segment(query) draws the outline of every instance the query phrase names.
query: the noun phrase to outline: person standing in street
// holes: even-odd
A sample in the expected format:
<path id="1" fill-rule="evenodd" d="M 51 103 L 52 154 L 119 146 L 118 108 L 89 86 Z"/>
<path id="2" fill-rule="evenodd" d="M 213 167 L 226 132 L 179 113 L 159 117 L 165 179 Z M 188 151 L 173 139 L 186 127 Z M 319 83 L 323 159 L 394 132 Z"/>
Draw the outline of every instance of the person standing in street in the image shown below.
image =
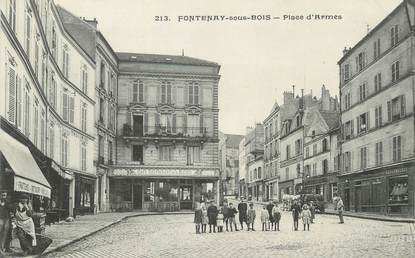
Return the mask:
<path id="1" fill-rule="evenodd" d="M 296 200 L 291 207 L 292 211 L 293 220 L 294 226 L 294 230 L 297 231 L 298 231 L 298 222 L 301 211 L 301 208 L 297 200 Z"/>
<path id="2" fill-rule="evenodd" d="M 240 231 L 237 228 L 237 226 L 235 218 L 236 213 L 238 213 L 238 212 L 235 207 L 234 208 L 232 203 L 229 204 L 228 214 L 228 218 L 230 226 L 231 231 L 233 231 L 233 229 L 232 225 L 236 226 L 235 227 L 235 231 Z"/>
<path id="3" fill-rule="evenodd" d="M 4 252 L 8 252 L 10 251 L 9 246 L 10 242 L 9 238 L 11 238 L 10 216 L 10 204 L 8 200 L 7 192 L 5 191 L 1 193 L 0 200 L 0 256 Z"/>
<path id="4" fill-rule="evenodd" d="M 303 222 L 304 228 L 304 232 L 306 229 L 306 225 L 309 232 L 310 228 L 311 213 L 307 204 L 304 204 L 303 207 L 303 209 L 301 213 L 301 217 Z"/>
<path id="5" fill-rule="evenodd" d="M 223 232 L 224 218 L 223 211 L 223 207 L 222 207 L 219 212 L 218 216 L 217 217 L 217 226 L 218 232 Z"/>
<path id="6" fill-rule="evenodd" d="M 209 233 L 211 233 L 212 232 L 212 228 L 213 226 L 213 231 L 215 234 L 216 232 L 216 226 L 218 211 L 218 209 L 212 200 L 210 204 L 210 205 L 207 210 L 207 214 L 209 222 Z"/>
<path id="7" fill-rule="evenodd" d="M 251 229 L 253 231 L 255 231 L 254 226 L 255 219 L 256 217 L 256 213 L 253 207 L 254 206 L 253 203 L 250 203 L 249 206 L 250 207 L 247 213 L 247 222 L 248 232 Z M 251 225 L 251 228 L 250 227 Z"/>
<path id="8" fill-rule="evenodd" d="M 202 220 L 202 210 L 199 203 L 197 203 L 197 206 L 195 210 L 194 219 L 195 226 L 196 232 L 196 234 L 200 234 L 202 232 L 200 232 Z"/>
<path id="9" fill-rule="evenodd" d="M 268 229 L 271 230 L 271 229 L 274 225 L 274 219 L 272 214 L 272 210 L 274 206 L 273 202 L 271 201 L 270 200 L 269 204 L 267 204 L 266 208 L 268 212 L 269 216 L 269 218 Z"/>
<path id="10" fill-rule="evenodd" d="M 243 229 L 243 223 L 245 222 L 247 225 L 247 213 L 248 207 L 246 201 L 245 203 L 245 198 L 242 198 L 240 203 L 238 204 L 239 220 L 241 227 L 242 231 Z"/>
<path id="11" fill-rule="evenodd" d="M 223 220 L 226 227 L 226 231 L 228 232 L 229 231 L 228 227 L 229 221 L 229 209 L 228 204 L 229 203 L 225 202 L 223 204 Z"/>
<path id="12" fill-rule="evenodd" d="M 270 217 L 269 216 L 268 209 L 267 211 L 267 207 L 268 206 L 264 205 L 262 210 L 261 211 L 261 219 L 262 227 L 262 231 L 268 231 L 268 226 Z"/>
<path id="13" fill-rule="evenodd" d="M 274 221 L 274 226 L 273 230 L 276 231 L 280 231 L 279 227 L 279 223 L 281 218 L 281 211 L 278 205 L 278 203 L 275 203 L 275 204 L 272 210 L 272 214 Z"/>
<path id="14" fill-rule="evenodd" d="M 341 197 L 336 194 L 335 193 L 336 201 L 335 207 L 338 211 L 339 220 L 340 220 L 339 224 L 344 224 L 343 213 L 344 209 L 344 205 L 342 200 Z"/>
<path id="15" fill-rule="evenodd" d="M 314 223 L 315 215 L 315 207 L 313 201 L 310 201 L 310 204 L 309 209 L 311 214 L 311 218 L 310 221 L 312 225 Z"/>
<path id="16" fill-rule="evenodd" d="M 202 209 L 201 207 L 202 213 L 202 222 L 201 220 L 202 228 L 202 232 L 200 233 L 206 233 L 206 228 L 208 223 L 208 219 L 207 210 L 205 203 L 202 203 L 201 205 Z"/>

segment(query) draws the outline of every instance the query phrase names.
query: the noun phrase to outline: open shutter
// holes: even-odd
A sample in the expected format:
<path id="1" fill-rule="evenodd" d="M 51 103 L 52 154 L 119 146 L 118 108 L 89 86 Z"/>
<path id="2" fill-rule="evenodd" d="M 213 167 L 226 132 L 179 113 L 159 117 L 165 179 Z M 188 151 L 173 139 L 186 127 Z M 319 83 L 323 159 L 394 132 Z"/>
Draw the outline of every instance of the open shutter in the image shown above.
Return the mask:
<path id="1" fill-rule="evenodd" d="M 16 101 L 16 77 L 15 72 L 11 67 L 9 70 L 9 95 L 8 102 L 9 100 L 8 107 L 8 118 L 11 123 L 14 123 L 15 121 Z"/>
<path id="2" fill-rule="evenodd" d="M 367 112 L 366 115 L 366 130 L 369 131 L 370 127 L 370 112 Z"/>
<path id="3" fill-rule="evenodd" d="M 388 119 L 388 122 L 391 122 L 392 118 L 392 112 L 391 101 L 388 101 L 387 104 Z"/>
<path id="4" fill-rule="evenodd" d="M 16 115 L 17 122 L 17 126 L 20 128 L 22 125 L 22 107 L 23 109 L 22 100 L 22 83 L 21 78 L 17 78 L 17 117 Z"/>
<path id="5" fill-rule="evenodd" d="M 361 127 L 360 122 L 360 117 L 359 115 L 356 119 L 357 131 L 357 133 L 360 133 L 361 129 L 360 131 L 361 128 L 360 125 Z"/>
<path id="6" fill-rule="evenodd" d="M 146 113 L 148 112 L 144 113 L 144 133 L 147 134 L 149 130 L 148 131 L 149 124 L 148 126 L 149 122 L 148 113 Z"/>
<path id="7" fill-rule="evenodd" d="M 69 100 L 69 119 L 70 123 L 74 123 L 74 97 L 70 97 Z"/>
<path id="8" fill-rule="evenodd" d="M 401 95 L 401 117 L 404 117 L 406 113 L 405 106 L 405 95 Z"/>
<path id="9" fill-rule="evenodd" d="M 172 132 L 175 133 L 177 132 L 176 126 L 177 128 L 176 121 L 176 114 L 173 114 L 172 117 Z"/>

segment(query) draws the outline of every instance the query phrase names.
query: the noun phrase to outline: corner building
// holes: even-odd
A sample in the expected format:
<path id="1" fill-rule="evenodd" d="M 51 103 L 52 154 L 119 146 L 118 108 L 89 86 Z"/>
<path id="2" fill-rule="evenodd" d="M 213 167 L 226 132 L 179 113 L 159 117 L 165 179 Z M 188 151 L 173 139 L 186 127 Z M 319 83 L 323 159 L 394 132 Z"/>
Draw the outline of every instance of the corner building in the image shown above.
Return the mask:
<path id="1" fill-rule="evenodd" d="M 342 164 L 339 180 L 340 191 L 344 201 L 345 209 L 358 212 L 373 212 L 387 215 L 414 216 L 415 160 L 414 99 L 415 80 L 414 73 L 415 47 L 414 26 L 415 12 L 414 1 L 404 1 L 352 48 L 344 50 L 344 56 L 339 60 L 340 75 L 342 142 L 341 148 Z"/>
<path id="2" fill-rule="evenodd" d="M 119 64 L 118 90 L 117 144 L 116 148 L 117 162 L 111 169 L 109 176 L 110 210 L 129 210 L 134 209 L 156 211 L 168 211 L 193 209 L 196 202 L 207 200 L 218 200 L 219 157 L 218 152 L 218 87 L 220 66 L 216 63 L 184 56 L 125 53 L 117 53 Z"/>

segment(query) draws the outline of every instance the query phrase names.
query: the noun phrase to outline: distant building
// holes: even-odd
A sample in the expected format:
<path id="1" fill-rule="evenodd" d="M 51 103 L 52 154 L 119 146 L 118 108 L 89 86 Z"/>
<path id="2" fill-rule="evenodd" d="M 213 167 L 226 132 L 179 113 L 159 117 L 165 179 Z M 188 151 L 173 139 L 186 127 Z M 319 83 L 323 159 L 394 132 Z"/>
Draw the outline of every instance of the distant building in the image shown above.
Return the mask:
<path id="1" fill-rule="evenodd" d="M 374 212 L 383 214 L 411 216 L 415 216 L 415 185 L 415 145 L 414 98 L 415 80 L 414 69 L 415 52 L 414 40 L 415 24 L 414 19 L 415 5 L 414 1 L 404 1 L 356 44 L 353 48 L 344 50 L 344 55 L 338 62 L 340 74 L 341 115 L 342 143 L 341 147 L 342 163 L 339 179 L 340 194 L 343 198 L 346 210 L 361 212 Z"/>
<path id="2" fill-rule="evenodd" d="M 224 134 L 220 133 L 221 136 L 219 145 L 220 147 L 219 151 L 221 168 L 222 182 L 222 187 L 223 195 L 226 196 L 230 195 L 232 196 L 239 195 L 239 145 L 243 137 L 242 135 Z"/>

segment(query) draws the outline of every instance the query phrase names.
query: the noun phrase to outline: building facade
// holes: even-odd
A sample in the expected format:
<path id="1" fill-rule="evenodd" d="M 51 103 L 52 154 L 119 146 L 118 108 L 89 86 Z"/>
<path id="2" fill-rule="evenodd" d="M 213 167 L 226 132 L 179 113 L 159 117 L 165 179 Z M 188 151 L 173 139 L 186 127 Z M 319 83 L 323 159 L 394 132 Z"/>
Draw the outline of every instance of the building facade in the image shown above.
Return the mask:
<path id="1" fill-rule="evenodd" d="M 219 157 L 218 152 L 218 88 L 220 66 L 216 63 L 184 56 L 176 56 L 124 53 L 117 53 L 119 63 L 118 92 L 117 142 L 116 147 L 117 162 L 112 168 L 109 175 L 110 210 L 136 209 L 149 210 L 174 210 L 193 209 L 197 201 L 218 200 Z"/>
<path id="2" fill-rule="evenodd" d="M 65 210 L 71 216 L 80 206 L 81 201 L 75 194 L 82 191 L 76 187 L 78 175 L 84 175 L 95 178 L 95 171 L 93 161 L 94 139 L 93 113 L 95 104 L 93 87 L 95 82 L 92 75 L 95 69 L 95 64 L 93 60 L 73 39 L 64 28 L 58 10 L 52 1 L 47 0 L 29 1 L 11 1 L 0 1 L 2 36 L 0 42 L 0 46 L 2 50 L 0 66 L 0 77 L 5 81 L 0 84 L 0 97 L 1 101 L 0 110 L 2 130 L 13 136 L 36 154 L 37 162 L 41 164 L 42 171 L 51 185 L 50 208 L 59 208 Z M 83 201 L 93 207 L 93 196 L 88 195 Z M 89 75 L 88 80 L 84 80 L 80 78 L 81 71 Z"/>
<path id="3" fill-rule="evenodd" d="M 396 214 L 414 216 L 414 170 L 415 147 L 414 140 L 414 88 L 414 5 L 414 1 L 404 1 L 352 48 L 344 50 L 344 54 L 338 63 L 340 70 L 340 77 L 342 140 L 341 150 L 342 160 L 341 173 L 339 177 L 339 187 L 344 200 L 346 210 L 368 212 L 374 212 L 391 215 Z"/>
<path id="4" fill-rule="evenodd" d="M 226 134 L 220 133 L 219 153 L 220 159 L 221 174 L 222 188 L 223 196 L 239 196 L 239 145 L 243 137 L 242 135 Z"/>

